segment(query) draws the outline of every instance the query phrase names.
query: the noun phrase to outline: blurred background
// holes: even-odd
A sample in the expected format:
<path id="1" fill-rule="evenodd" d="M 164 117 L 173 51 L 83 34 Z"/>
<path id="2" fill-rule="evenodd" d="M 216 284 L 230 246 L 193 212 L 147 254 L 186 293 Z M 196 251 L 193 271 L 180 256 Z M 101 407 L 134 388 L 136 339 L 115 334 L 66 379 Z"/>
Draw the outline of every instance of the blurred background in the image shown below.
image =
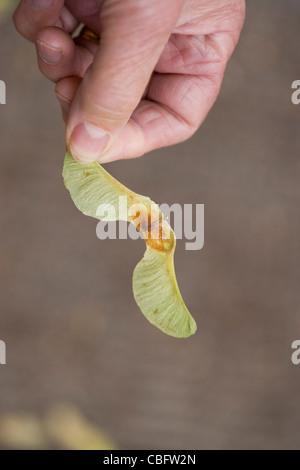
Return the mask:
<path id="1" fill-rule="evenodd" d="M 119 240 L 101 241 L 96 237 L 96 221 L 83 216 L 74 206 L 63 184 L 61 173 L 65 149 L 63 122 L 53 92 L 54 86 L 41 76 L 36 64 L 34 47 L 15 33 L 7 5 L 14 2 L 0 1 L 0 77 L 7 85 L 7 105 L 0 105 L 0 215 L 1 219 L 0 268 L 0 339 L 7 343 L 7 366 L 0 366 L 0 448 L 82 448 L 94 444 L 95 448 L 146 449 L 296 449 L 300 447 L 300 368 L 291 363 L 291 343 L 300 337 L 300 248 L 299 244 L 300 222 L 300 107 L 291 103 L 291 83 L 300 78 L 300 4 L 298 0 L 252 0 L 247 2 L 247 19 L 239 45 L 228 67 L 220 97 L 205 123 L 194 137 L 182 145 L 154 152 L 140 159 L 106 165 L 112 174 L 135 191 L 149 196 L 158 203 L 205 204 L 205 247 L 200 251 L 184 251 L 184 240 L 178 242 L 176 254 L 176 272 L 183 296 L 198 325 L 198 333 L 186 341 L 165 336 L 147 322 L 134 302 L 131 285 L 132 273 L 144 250 L 144 241 Z"/>

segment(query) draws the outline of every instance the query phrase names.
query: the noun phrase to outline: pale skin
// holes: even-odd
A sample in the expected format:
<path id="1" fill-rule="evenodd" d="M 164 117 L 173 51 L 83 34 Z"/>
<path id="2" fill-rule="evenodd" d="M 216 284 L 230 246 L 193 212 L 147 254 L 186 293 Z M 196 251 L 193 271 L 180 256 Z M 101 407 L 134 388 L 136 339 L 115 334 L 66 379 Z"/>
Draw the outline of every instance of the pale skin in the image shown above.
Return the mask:
<path id="1" fill-rule="evenodd" d="M 56 95 L 61 105 L 66 127 L 66 140 L 68 149 L 76 160 L 85 163 L 95 161 L 104 163 L 120 159 L 139 157 L 149 151 L 181 142 L 192 136 L 203 122 L 218 96 L 227 63 L 238 41 L 244 20 L 245 12 L 245 0 L 22 0 L 14 15 L 15 26 L 22 35 L 36 44 L 38 62 L 41 72 L 48 78 L 56 83 Z M 101 36 L 100 47 L 82 38 L 74 40 L 70 36 L 80 21 Z"/>

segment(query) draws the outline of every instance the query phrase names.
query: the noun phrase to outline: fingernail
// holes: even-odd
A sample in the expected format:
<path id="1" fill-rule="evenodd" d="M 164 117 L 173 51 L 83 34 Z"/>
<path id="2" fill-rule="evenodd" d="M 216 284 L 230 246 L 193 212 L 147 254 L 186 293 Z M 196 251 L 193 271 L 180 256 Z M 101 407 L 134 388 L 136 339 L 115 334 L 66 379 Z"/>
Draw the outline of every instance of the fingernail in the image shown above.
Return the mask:
<path id="1" fill-rule="evenodd" d="M 82 122 L 77 125 L 73 131 L 68 145 L 70 152 L 77 161 L 84 163 L 91 162 L 97 160 L 106 148 L 110 139 L 110 135 L 105 131 L 95 126 L 85 122 Z"/>
<path id="2" fill-rule="evenodd" d="M 32 6 L 34 9 L 39 10 L 44 10 L 48 8 L 51 4 L 53 0 L 31 0 Z"/>
<path id="3" fill-rule="evenodd" d="M 61 50 L 50 46 L 38 40 L 36 45 L 38 53 L 41 59 L 45 62 L 49 64 L 55 64 L 59 62 L 62 57 L 63 54 Z"/>

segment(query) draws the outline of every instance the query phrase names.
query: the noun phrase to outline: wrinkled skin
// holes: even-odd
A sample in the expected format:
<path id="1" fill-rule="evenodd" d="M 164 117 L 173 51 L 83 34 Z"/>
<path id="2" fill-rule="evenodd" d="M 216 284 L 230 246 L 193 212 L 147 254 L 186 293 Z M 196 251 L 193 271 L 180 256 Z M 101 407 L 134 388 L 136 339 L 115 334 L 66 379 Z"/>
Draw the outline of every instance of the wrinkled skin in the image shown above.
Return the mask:
<path id="1" fill-rule="evenodd" d="M 174 144 L 189 138 L 200 126 L 213 104 L 218 94 L 226 65 L 238 41 L 244 20 L 245 0 L 84 0 L 52 0 L 50 6 L 44 10 L 33 9 L 31 0 L 22 0 L 14 15 L 15 26 L 23 36 L 36 43 L 39 67 L 44 75 L 56 83 L 56 94 L 61 104 L 66 125 L 66 136 L 68 148 L 78 161 L 87 162 L 97 160 L 102 163 L 122 158 L 136 157 L 157 148 Z M 100 47 L 81 38 L 73 41 L 70 35 L 80 20 L 102 37 Z"/>

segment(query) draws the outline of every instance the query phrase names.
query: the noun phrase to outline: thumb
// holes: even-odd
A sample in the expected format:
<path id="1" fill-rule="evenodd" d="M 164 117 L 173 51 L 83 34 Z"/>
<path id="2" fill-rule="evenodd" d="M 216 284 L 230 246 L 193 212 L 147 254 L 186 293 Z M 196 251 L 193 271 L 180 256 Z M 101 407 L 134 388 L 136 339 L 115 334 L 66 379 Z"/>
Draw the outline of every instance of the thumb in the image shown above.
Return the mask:
<path id="1" fill-rule="evenodd" d="M 102 6 L 100 15 L 101 33 L 101 42 L 92 64 L 85 76 L 74 99 L 68 119 L 66 134 L 68 148 L 75 159 L 85 163 L 100 159 L 113 144 L 140 101 L 150 79 L 152 73 L 178 19 L 181 10 L 182 0 L 105 0 Z"/>

